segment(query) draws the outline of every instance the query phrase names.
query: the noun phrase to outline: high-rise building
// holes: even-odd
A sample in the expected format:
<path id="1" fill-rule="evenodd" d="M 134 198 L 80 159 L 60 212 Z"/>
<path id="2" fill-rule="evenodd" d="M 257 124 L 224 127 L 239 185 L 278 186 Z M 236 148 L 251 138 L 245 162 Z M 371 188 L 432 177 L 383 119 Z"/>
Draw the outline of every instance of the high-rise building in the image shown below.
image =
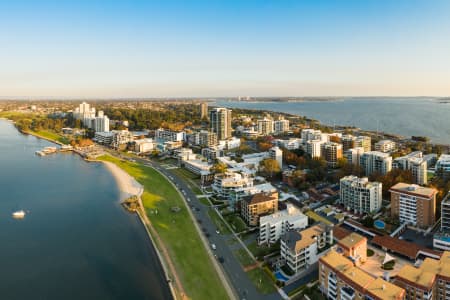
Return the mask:
<path id="1" fill-rule="evenodd" d="M 317 158 L 321 157 L 322 153 L 322 144 L 325 143 L 320 140 L 308 140 L 306 143 L 306 151 L 311 157 L 312 158 Z"/>
<path id="2" fill-rule="evenodd" d="M 363 169 L 365 171 L 365 175 L 368 176 L 374 173 L 379 173 L 383 175 L 391 171 L 392 167 L 392 157 L 387 153 L 375 151 L 364 152 L 360 157 L 360 165 Z"/>
<path id="3" fill-rule="evenodd" d="M 388 153 L 392 152 L 396 150 L 396 144 L 394 141 L 386 139 L 387 140 L 381 140 L 376 143 L 375 144 L 375 150 L 378 151 Z"/>
<path id="4" fill-rule="evenodd" d="M 257 120 L 257 125 L 258 133 L 261 135 L 269 135 L 273 133 L 274 131 L 274 123 L 273 119 L 266 117 L 265 118 Z"/>
<path id="5" fill-rule="evenodd" d="M 442 250 L 450 251 L 450 191 L 446 196 L 441 203 L 441 227 L 439 231 L 434 234 L 433 241 L 433 247 L 437 249 Z"/>
<path id="6" fill-rule="evenodd" d="M 427 184 L 427 167 L 428 165 L 427 160 L 424 159 L 421 151 L 416 151 L 402 157 L 395 158 L 392 165 L 394 169 L 395 168 L 405 170 L 411 170 L 414 178 L 414 183 L 421 185 Z"/>
<path id="7" fill-rule="evenodd" d="M 301 132 L 301 138 L 303 142 L 303 143 L 307 143 L 307 141 L 314 140 L 321 140 L 322 142 L 322 133 L 320 130 L 310 129 L 303 129 Z"/>
<path id="8" fill-rule="evenodd" d="M 204 147 L 209 147 L 216 146 L 218 143 L 217 134 L 213 132 L 204 130 L 201 130 L 199 134 L 199 145 L 203 146 Z"/>
<path id="9" fill-rule="evenodd" d="M 341 142 L 343 146 L 343 151 L 346 151 L 350 149 L 355 148 L 355 143 L 356 137 L 352 135 L 343 135 L 341 138 Z"/>
<path id="10" fill-rule="evenodd" d="M 207 118 L 208 116 L 208 103 L 206 102 L 202 102 L 200 105 L 200 111 L 201 119 Z"/>
<path id="11" fill-rule="evenodd" d="M 356 213 L 368 213 L 377 211 L 381 208 L 382 200 L 382 183 L 378 182 L 369 182 L 367 177 L 359 178 L 356 176 L 347 176 L 340 179 L 340 201 L 348 210 L 352 210 Z"/>
<path id="12" fill-rule="evenodd" d="M 281 170 L 283 166 L 282 159 L 282 154 L 283 154 L 281 149 L 280 148 L 275 146 L 270 149 L 269 150 L 269 157 L 277 161 L 280 168 Z"/>
<path id="13" fill-rule="evenodd" d="M 364 148 L 360 147 L 356 147 L 358 148 L 351 148 L 345 151 L 344 156 L 347 160 L 347 162 L 355 165 L 359 165 L 361 156 L 364 152 Z"/>
<path id="14" fill-rule="evenodd" d="M 331 142 L 327 142 L 322 145 L 322 157 L 326 160 L 328 165 L 332 167 L 336 167 L 337 165 L 338 160 L 342 158 L 343 157 L 342 146 L 342 145 L 337 143 Z"/>
<path id="15" fill-rule="evenodd" d="M 442 154 L 436 163 L 435 169 L 437 175 L 445 178 L 449 178 L 450 176 L 450 155 L 448 154 Z"/>
<path id="16" fill-rule="evenodd" d="M 75 118 L 81 120 L 86 127 L 92 128 L 91 120 L 95 118 L 95 114 L 96 114 L 95 108 L 91 108 L 89 103 L 83 102 L 75 109 L 75 110 L 73 114 Z"/>
<path id="17" fill-rule="evenodd" d="M 371 151 L 371 137 L 369 136 L 357 136 L 355 140 L 355 147 L 363 147 L 365 152 Z"/>
<path id="18" fill-rule="evenodd" d="M 278 134 L 280 134 L 289 131 L 289 120 L 281 119 L 274 121 L 274 132 Z"/>
<path id="19" fill-rule="evenodd" d="M 105 115 L 104 115 L 103 111 L 98 111 L 98 115 L 94 120 L 94 128 L 95 132 L 107 132 L 110 130 L 109 127 L 109 122 L 110 124 L 109 118 Z"/>
<path id="20" fill-rule="evenodd" d="M 391 216 L 399 218 L 400 223 L 421 227 L 422 228 L 430 226 L 434 224 L 436 220 L 436 198 L 437 190 L 432 188 L 422 187 L 414 184 L 398 183 L 390 188 L 391 198 Z"/>
<path id="21" fill-rule="evenodd" d="M 223 140 L 227 139 L 231 137 L 232 127 L 231 129 L 232 111 L 225 108 L 215 108 L 210 111 L 210 127 L 212 132 L 216 133 L 219 140 Z"/>

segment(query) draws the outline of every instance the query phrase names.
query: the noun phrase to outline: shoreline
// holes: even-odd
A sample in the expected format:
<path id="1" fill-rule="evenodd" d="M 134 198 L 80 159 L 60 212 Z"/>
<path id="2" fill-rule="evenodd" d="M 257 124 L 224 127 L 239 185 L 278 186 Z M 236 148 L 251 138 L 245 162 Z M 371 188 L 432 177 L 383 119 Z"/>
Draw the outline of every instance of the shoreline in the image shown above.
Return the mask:
<path id="1" fill-rule="evenodd" d="M 110 162 L 105 161 L 95 160 L 96 162 L 100 162 L 104 164 L 108 170 L 114 177 L 118 187 L 120 195 L 119 197 L 121 202 L 132 196 L 137 196 L 139 199 L 143 193 L 144 189 L 142 185 L 136 181 L 136 179 L 131 176 L 123 170 L 116 165 Z"/>

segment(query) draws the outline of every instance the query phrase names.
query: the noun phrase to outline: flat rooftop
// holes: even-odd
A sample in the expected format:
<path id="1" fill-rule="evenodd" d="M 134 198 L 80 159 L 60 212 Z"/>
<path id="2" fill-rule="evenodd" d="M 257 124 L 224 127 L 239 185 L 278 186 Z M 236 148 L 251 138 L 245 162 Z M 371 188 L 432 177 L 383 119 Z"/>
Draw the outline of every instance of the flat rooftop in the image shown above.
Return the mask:
<path id="1" fill-rule="evenodd" d="M 391 187 L 389 191 L 394 192 L 398 192 L 408 194 L 423 196 L 429 198 L 434 196 L 437 192 L 435 189 L 424 187 L 414 184 L 401 183 L 397 183 L 397 184 Z"/>
<path id="2" fill-rule="evenodd" d="M 338 241 L 338 244 L 348 249 L 349 249 L 362 242 L 366 242 L 367 244 L 367 238 L 366 238 L 363 236 L 356 233 L 351 233 Z"/>

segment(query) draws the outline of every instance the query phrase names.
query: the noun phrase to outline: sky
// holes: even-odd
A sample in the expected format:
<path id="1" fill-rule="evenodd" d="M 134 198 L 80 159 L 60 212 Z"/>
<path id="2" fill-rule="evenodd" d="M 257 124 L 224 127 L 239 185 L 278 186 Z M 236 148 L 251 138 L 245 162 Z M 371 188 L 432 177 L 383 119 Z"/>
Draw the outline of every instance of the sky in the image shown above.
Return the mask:
<path id="1" fill-rule="evenodd" d="M 100 1 L 0 0 L 0 97 L 70 97 L 75 98 L 170 97 L 301 96 L 450 96 L 450 1 L 442 0 L 336 0 L 332 1 L 310 0 L 230 0 Z"/>

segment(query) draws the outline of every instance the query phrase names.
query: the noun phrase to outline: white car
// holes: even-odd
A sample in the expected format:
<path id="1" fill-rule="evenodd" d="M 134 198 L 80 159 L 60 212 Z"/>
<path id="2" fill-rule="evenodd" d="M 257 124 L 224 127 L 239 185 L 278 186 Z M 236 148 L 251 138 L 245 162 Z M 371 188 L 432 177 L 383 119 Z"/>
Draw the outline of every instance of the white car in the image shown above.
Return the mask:
<path id="1" fill-rule="evenodd" d="M 220 231 L 218 230 L 215 231 L 217 232 L 215 233 L 220 234 Z"/>
<path id="2" fill-rule="evenodd" d="M 216 245 L 215 244 L 211 244 L 211 248 L 214 250 L 216 250 Z"/>

